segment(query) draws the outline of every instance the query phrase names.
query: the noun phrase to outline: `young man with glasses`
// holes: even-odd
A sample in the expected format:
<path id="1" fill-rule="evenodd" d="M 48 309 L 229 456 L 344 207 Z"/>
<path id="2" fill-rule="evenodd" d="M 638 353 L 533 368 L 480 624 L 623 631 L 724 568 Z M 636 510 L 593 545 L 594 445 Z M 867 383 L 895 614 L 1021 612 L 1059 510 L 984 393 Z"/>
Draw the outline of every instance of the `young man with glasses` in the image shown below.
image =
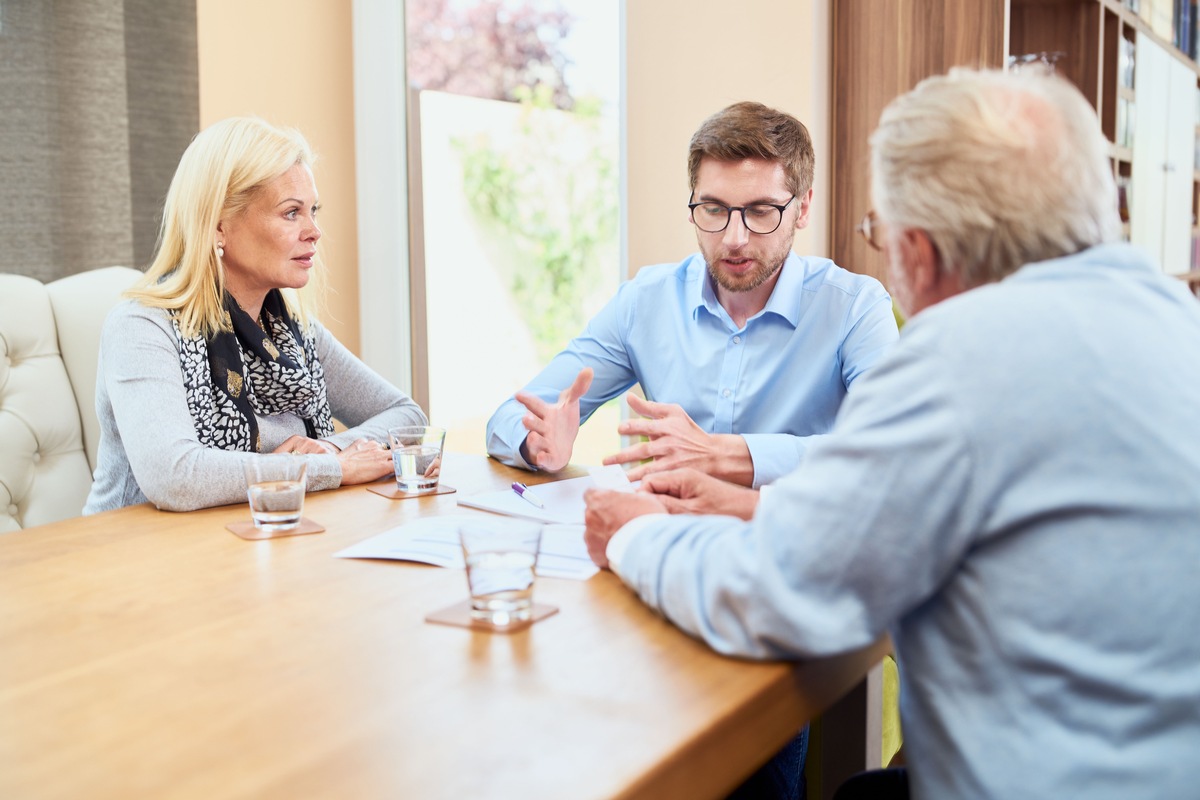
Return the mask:
<path id="1" fill-rule="evenodd" d="M 687 205 L 701 251 L 678 263 L 644 267 L 546 368 L 493 415 L 487 429 L 487 451 L 506 465 L 555 471 L 567 466 L 579 427 L 599 406 L 639 383 L 647 400 L 628 394 L 629 406 L 643 418 L 621 422 L 619 433 L 647 439 L 605 459 L 606 464 L 645 462 L 629 471 L 631 481 L 663 469 L 689 466 L 740 485 L 759 487 L 793 470 L 812 441 L 829 430 L 848 389 L 898 337 L 889 296 L 876 280 L 841 269 L 826 258 L 800 257 L 791 251 L 796 231 L 807 226 L 812 199 L 814 152 L 806 127 L 793 117 L 757 103 L 743 101 L 707 118 L 691 139 L 688 162 L 691 192 Z"/>

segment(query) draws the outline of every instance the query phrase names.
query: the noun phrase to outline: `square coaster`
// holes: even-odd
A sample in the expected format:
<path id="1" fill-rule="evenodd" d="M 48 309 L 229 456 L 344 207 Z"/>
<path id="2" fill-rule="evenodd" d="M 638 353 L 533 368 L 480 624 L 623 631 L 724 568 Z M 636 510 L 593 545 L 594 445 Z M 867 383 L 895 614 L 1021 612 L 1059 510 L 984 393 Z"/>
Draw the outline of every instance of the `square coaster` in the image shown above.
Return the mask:
<path id="1" fill-rule="evenodd" d="M 475 630 L 498 633 L 512 633 L 526 629 L 536 622 L 551 616 L 559 611 L 558 607 L 545 604 L 533 603 L 531 619 L 505 626 L 496 626 L 472 618 L 469 598 L 427 615 L 425 621 L 430 623 L 469 628 Z"/>
<path id="2" fill-rule="evenodd" d="M 405 499 L 432 496 L 453 493 L 457 490 L 453 487 L 440 482 L 434 490 L 411 493 L 401 491 L 393 479 L 388 483 L 372 484 L 367 487 L 369 491 L 390 499 Z"/>
<path id="3" fill-rule="evenodd" d="M 321 525 L 303 516 L 297 526 L 291 529 L 272 531 L 257 528 L 252 521 L 243 521 L 227 524 L 225 527 L 236 535 L 245 540 L 261 540 L 324 532 L 325 528 Z"/>

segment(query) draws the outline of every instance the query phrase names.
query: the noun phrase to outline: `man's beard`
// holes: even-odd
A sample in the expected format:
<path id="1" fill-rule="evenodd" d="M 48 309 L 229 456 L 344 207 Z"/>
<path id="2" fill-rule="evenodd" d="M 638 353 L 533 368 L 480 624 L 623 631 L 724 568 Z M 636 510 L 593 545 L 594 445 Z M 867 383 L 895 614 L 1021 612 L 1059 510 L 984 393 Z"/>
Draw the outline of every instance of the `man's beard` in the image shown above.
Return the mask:
<path id="1" fill-rule="evenodd" d="M 785 240 L 777 250 L 765 253 L 763 258 L 750 257 L 755 263 L 755 267 L 748 272 L 737 275 L 730 274 L 718 268 L 716 263 L 723 259 L 714 257 L 702 247 L 702 254 L 705 258 L 708 271 L 713 281 L 724 290 L 731 292 L 748 292 L 761 286 L 777 273 L 785 261 L 791 249 L 792 242 Z M 717 255 L 721 255 L 718 249 Z"/>

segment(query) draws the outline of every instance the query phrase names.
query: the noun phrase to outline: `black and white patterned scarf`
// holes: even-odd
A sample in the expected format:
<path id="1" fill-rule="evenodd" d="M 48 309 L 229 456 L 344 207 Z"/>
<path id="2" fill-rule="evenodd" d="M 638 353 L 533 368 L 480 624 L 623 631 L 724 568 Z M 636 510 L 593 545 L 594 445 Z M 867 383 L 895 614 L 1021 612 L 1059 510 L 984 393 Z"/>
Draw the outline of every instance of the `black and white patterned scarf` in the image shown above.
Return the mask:
<path id="1" fill-rule="evenodd" d="M 288 313 L 280 292 L 272 289 L 264 300 L 261 317 L 265 327 L 261 327 L 226 293 L 224 300 L 225 315 L 233 330 L 223 330 L 207 341 L 202 335 L 184 337 L 180 331 L 177 312 L 170 313 L 180 347 L 181 364 L 188 405 L 200 443 L 212 448 L 257 452 L 261 449 L 256 413 L 264 416 L 292 412 L 303 419 L 308 437 L 316 439 L 334 433 L 323 370 L 310 329 L 303 330 Z"/>

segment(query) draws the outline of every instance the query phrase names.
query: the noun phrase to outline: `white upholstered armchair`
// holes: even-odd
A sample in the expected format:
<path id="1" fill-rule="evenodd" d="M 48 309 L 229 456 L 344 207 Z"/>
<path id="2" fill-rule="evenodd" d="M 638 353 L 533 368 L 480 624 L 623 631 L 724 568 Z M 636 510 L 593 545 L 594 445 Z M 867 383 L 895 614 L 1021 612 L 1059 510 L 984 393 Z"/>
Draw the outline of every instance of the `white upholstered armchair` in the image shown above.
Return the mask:
<path id="1" fill-rule="evenodd" d="M 0 274 L 0 533 L 79 515 L 91 486 L 99 435 L 94 399 L 99 336 L 105 316 L 141 273 L 127 267 L 110 267 L 77 274 L 46 284 L 25 276 Z"/>

